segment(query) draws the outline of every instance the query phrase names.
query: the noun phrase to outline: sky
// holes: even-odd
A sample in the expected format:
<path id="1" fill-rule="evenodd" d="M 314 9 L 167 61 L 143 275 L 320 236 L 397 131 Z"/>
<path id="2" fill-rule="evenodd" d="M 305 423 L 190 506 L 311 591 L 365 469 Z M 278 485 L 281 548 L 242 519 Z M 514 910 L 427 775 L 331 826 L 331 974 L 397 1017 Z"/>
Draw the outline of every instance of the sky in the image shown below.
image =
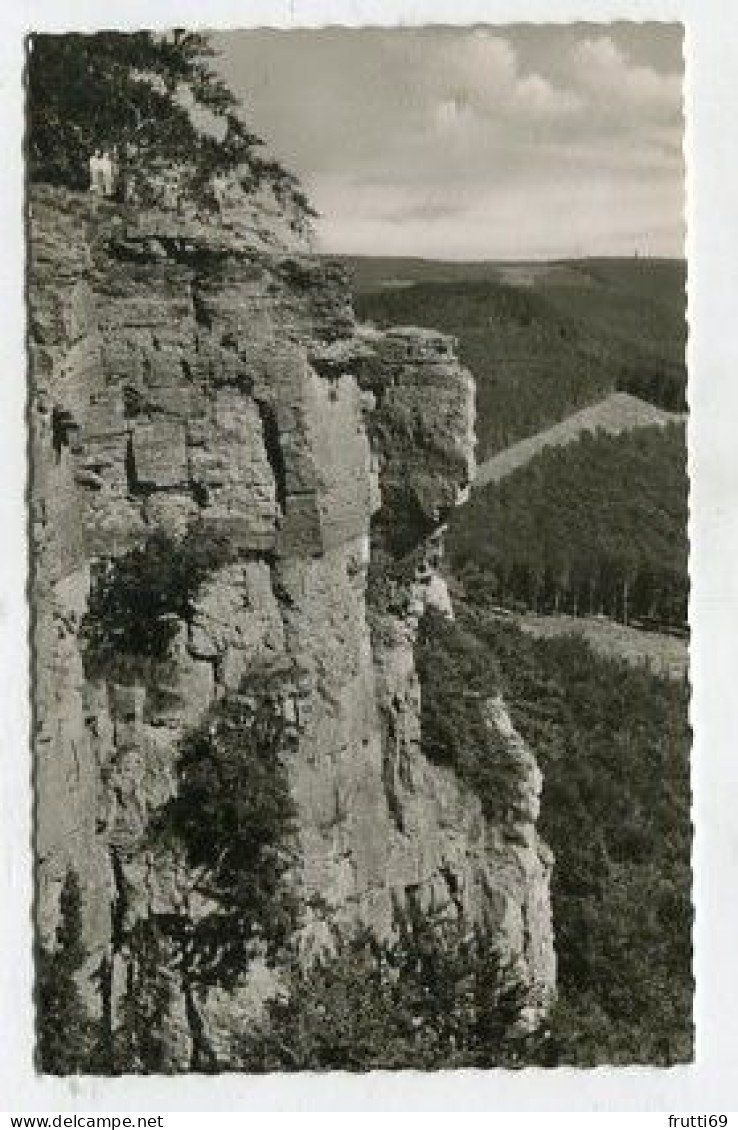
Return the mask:
<path id="1" fill-rule="evenodd" d="M 602 255 L 682 256 L 684 243 L 683 84 L 683 30 L 676 24 L 574 24 L 383 29 L 259 30 L 215 34 L 220 70 L 244 104 L 250 125 L 266 141 L 269 151 L 299 176 L 321 217 L 317 225 L 319 247 L 328 252 L 452 259 L 539 259 Z"/>

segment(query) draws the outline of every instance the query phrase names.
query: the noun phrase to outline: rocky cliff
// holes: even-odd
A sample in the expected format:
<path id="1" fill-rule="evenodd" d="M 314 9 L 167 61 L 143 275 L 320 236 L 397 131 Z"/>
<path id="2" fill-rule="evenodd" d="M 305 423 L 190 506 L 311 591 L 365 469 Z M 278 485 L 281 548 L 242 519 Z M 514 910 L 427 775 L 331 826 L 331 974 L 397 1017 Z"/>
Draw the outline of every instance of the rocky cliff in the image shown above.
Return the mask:
<path id="1" fill-rule="evenodd" d="M 513 730 L 503 702 L 488 703 L 484 721 L 507 744 L 518 782 L 517 798 L 497 825 L 485 820 L 479 800 L 449 769 L 429 763 L 422 753 L 419 684 L 412 653 L 418 621 L 427 602 L 452 613 L 438 568 L 444 517 L 463 495 L 473 473 L 473 379 L 457 362 L 450 339 L 413 328 L 382 334 L 356 325 L 342 272 L 250 224 L 209 223 L 168 213 L 123 210 L 110 203 L 48 188 L 32 194 L 29 237 L 35 724 L 37 916 L 41 938 L 53 941 L 63 877 L 71 867 L 80 877 L 87 962 L 83 979 L 89 1008 L 113 1015 L 129 961 L 126 939 L 135 923 L 160 912 L 196 913 L 186 870 L 154 852 L 146 829 L 176 788 L 180 741 L 215 701 L 258 672 L 274 675 L 278 708 L 292 737 L 287 769 L 297 816 L 300 862 L 293 879 L 303 909 L 301 932 L 307 955 L 362 923 L 387 936 L 403 907 L 484 921 L 527 983 L 532 1014 L 548 1007 L 555 971 L 548 887 L 551 860 L 535 829 L 541 783 L 535 760 Z M 193 528 L 229 546 L 229 556 L 201 586 L 195 606 L 175 624 L 167 661 L 110 675 L 85 673 L 79 632 L 96 570 L 160 529 L 176 540 Z M 171 1069 L 188 1069 L 197 1041 L 216 1051 L 254 1003 L 253 987 L 202 992 L 195 1003 L 173 993 L 167 1021 Z M 367 607 L 368 571 L 381 560 L 402 561 L 389 598 Z"/>

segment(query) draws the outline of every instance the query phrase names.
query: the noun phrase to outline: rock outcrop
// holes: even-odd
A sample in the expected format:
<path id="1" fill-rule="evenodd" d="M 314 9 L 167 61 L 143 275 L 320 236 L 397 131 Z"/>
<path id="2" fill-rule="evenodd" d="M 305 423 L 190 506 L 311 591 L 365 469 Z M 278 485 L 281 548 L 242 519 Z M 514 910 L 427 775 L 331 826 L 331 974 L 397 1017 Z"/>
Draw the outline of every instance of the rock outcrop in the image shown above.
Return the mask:
<path id="1" fill-rule="evenodd" d="M 410 329 L 384 333 L 356 326 L 342 270 L 246 227 L 186 220 L 164 212 L 133 213 L 107 202 L 47 188 L 33 192 L 30 224 L 30 317 L 37 879 L 40 936 L 52 940 L 64 875 L 73 867 L 82 887 L 87 1001 L 92 1011 L 112 1008 L 128 961 L 124 939 L 136 921 L 186 905 L 186 875 L 152 855 L 145 829 L 177 787 L 178 742 L 214 701 L 254 671 L 280 671 L 281 706 L 296 738 L 288 767 L 299 832 L 301 865 L 295 879 L 305 911 L 305 945 L 309 952 L 362 923 L 386 936 L 402 906 L 485 921 L 528 984 L 531 1016 L 548 1007 L 556 977 L 548 887 L 551 860 L 536 831 L 541 775 L 499 701 L 488 704 L 487 722 L 507 743 L 519 776 L 519 799 L 498 826 L 485 821 L 479 800 L 451 771 L 427 762 L 421 748 L 419 683 L 412 654 L 418 620 L 427 602 L 451 614 L 450 600 L 438 570 L 444 517 L 465 493 L 473 473 L 474 386 L 446 336 Z M 230 546 L 230 557 L 203 585 L 191 615 L 177 624 L 168 660 L 142 673 L 85 679 L 79 636 L 92 576 L 102 561 L 138 545 L 155 529 L 179 538 L 194 525 Z M 217 1049 L 221 1033 L 238 1024 L 249 994 L 214 992 L 193 1003 L 174 997 L 169 1022 L 172 1070 L 187 1069 L 197 1040 Z M 413 562 L 402 599 L 367 614 L 367 570 L 383 554 Z"/>

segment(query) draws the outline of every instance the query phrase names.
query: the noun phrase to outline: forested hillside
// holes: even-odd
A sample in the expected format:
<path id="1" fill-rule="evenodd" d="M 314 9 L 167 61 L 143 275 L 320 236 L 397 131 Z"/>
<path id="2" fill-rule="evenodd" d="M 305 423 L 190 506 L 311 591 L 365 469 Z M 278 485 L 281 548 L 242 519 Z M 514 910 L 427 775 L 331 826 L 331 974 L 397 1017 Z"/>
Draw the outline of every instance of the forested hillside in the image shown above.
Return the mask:
<path id="1" fill-rule="evenodd" d="M 579 615 L 603 614 L 624 622 L 643 617 L 664 624 L 681 625 L 685 622 L 688 590 L 687 491 L 685 433 L 681 424 L 663 428 L 646 428 L 616 436 L 583 434 L 580 440 L 567 446 L 548 448 L 499 483 L 491 483 L 472 493 L 470 501 L 453 514 L 446 543 L 451 565 L 475 600 L 512 607 Z"/>
<path id="2" fill-rule="evenodd" d="M 686 337 L 684 264 L 677 261 L 625 260 L 591 260 L 555 264 L 460 264 L 350 259 L 355 305 L 360 316 L 382 326 L 407 323 L 437 327 L 458 337 L 461 360 L 473 371 L 477 385 L 477 431 L 479 460 L 549 425 L 613 390 L 628 391 L 674 412 L 685 409 L 686 373 L 684 355 Z"/>
<path id="3" fill-rule="evenodd" d="M 422 624 L 419 669 L 423 690 L 423 743 L 429 757 L 440 747 L 489 808 L 500 804 L 499 786 L 469 740 L 469 675 L 490 693 L 500 689 L 510 707 L 513 722 L 537 754 L 543 772 L 542 831 L 555 857 L 552 887 L 560 995 L 549 1038 L 540 1041 L 532 1054 L 544 1063 L 678 1062 L 691 1054 L 691 951 L 689 734 L 686 681 L 667 679 L 594 654 L 584 641 L 572 637 L 547 640 L 530 638 L 512 624 L 502 624 L 477 607 L 458 605 L 456 624 L 430 613 Z"/>

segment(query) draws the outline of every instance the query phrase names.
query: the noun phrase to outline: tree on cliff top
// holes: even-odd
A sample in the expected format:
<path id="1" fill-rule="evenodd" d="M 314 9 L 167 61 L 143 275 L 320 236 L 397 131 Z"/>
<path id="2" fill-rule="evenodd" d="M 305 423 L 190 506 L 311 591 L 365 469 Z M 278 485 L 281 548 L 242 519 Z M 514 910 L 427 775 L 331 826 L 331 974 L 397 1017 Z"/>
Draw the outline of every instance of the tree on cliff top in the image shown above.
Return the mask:
<path id="1" fill-rule="evenodd" d="M 315 214 L 295 177 L 274 160 L 264 158 L 258 151 L 264 142 L 247 128 L 238 100 L 211 65 L 215 53 L 206 36 L 177 29 L 167 34 L 107 32 L 93 34 L 33 35 L 28 42 L 28 150 L 30 179 L 85 189 L 89 181 L 88 160 L 97 149 L 115 149 L 120 160 L 134 165 L 139 192 L 162 163 L 186 170 L 188 192 L 202 204 L 215 203 L 211 184 L 216 175 L 234 173 L 248 192 L 266 185 L 297 228 Z"/>

